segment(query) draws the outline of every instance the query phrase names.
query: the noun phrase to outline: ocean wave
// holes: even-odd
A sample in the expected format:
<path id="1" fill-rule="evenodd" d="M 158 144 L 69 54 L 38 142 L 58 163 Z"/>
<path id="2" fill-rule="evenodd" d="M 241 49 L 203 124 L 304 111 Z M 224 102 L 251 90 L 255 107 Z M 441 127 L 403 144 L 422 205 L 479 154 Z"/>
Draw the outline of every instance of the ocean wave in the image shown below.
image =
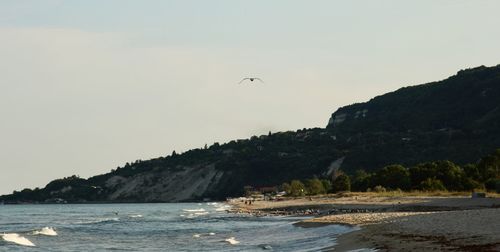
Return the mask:
<path id="1" fill-rule="evenodd" d="M 232 245 L 236 245 L 240 243 L 240 242 L 235 239 L 235 237 L 231 237 L 224 240 L 225 241 Z"/>
<path id="2" fill-rule="evenodd" d="M 202 215 L 206 215 L 210 213 L 208 212 L 195 212 L 194 215 L 199 215 L 197 216 Z"/>
<path id="3" fill-rule="evenodd" d="M 213 236 L 216 234 L 212 232 L 208 233 L 202 233 L 200 234 L 196 233 L 192 236 L 195 238 L 199 238 L 203 236 Z"/>
<path id="4" fill-rule="evenodd" d="M 118 217 L 114 217 L 116 218 L 101 218 L 92 220 L 84 221 L 77 222 L 76 224 L 99 224 L 103 223 L 116 222 L 120 221 Z"/>
<path id="5" fill-rule="evenodd" d="M 133 215 L 129 215 L 130 218 L 141 218 L 144 216 L 140 214 L 135 214 Z"/>
<path id="6" fill-rule="evenodd" d="M 56 236 L 58 235 L 56 231 L 51 227 L 45 227 L 41 229 L 33 231 L 32 235 L 41 235 L 52 236 Z"/>
<path id="7" fill-rule="evenodd" d="M 208 212 L 193 212 L 195 213 L 190 213 L 187 215 L 181 214 L 180 217 L 187 218 L 187 219 L 191 219 L 202 216 L 207 215 L 210 213 Z"/>
<path id="8" fill-rule="evenodd" d="M 198 208 L 200 209 L 183 209 L 183 211 L 188 212 L 203 212 L 207 211 L 203 208 Z"/>
<path id="9" fill-rule="evenodd" d="M 16 233 L 8 233 L 4 234 L 1 234 L 2 239 L 8 242 L 11 242 L 19 245 L 26 246 L 30 246 L 32 247 L 36 245 L 31 242 L 31 241 L 24 237 Z"/>
<path id="10" fill-rule="evenodd" d="M 229 206 L 221 206 L 223 207 L 219 207 L 214 210 L 220 212 L 221 212 L 229 210 L 231 207 Z"/>

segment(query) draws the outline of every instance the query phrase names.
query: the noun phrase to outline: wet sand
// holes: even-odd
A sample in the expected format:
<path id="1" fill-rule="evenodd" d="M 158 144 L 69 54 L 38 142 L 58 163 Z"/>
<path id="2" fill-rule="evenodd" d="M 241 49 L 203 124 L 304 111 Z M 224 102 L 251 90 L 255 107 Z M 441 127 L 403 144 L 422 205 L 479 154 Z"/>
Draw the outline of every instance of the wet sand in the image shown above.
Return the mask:
<path id="1" fill-rule="evenodd" d="M 364 248 L 374 248 L 380 251 L 500 251 L 500 198 L 484 198 L 474 199 L 467 197 L 378 197 L 371 195 L 358 194 L 353 196 L 343 197 L 320 197 L 310 198 L 306 197 L 281 201 L 254 201 L 251 206 L 238 201 L 232 203 L 238 211 L 263 214 L 276 214 L 310 213 L 316 217 L 297 224 L 303 226 L 310 226 L 329 224 L 341 224 L 358 226 L 362 229 L 339 236 L 337 244 L 330 249 L 334 251 L 346 251 Z"/>

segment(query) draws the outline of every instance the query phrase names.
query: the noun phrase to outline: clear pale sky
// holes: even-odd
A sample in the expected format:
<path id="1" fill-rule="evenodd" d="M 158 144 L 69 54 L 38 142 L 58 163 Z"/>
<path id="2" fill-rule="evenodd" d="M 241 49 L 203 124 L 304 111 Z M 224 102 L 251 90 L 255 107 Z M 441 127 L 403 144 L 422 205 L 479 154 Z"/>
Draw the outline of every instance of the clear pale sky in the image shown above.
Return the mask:
<path id="1" fill-rule="evenodd" d="M 454 74 L 460 69 L 483 65 L 491 66 L 500 63 L 500 1 L 434 1 L 290 1 L 239 1 L 235 0 L 217 1 L 88 1 L 36 1 L 2 0 L 0 4 L 0 195 L 28 187 L 43 187 L 51 180 L 75 174 L 86 177 L 107 172 L 130 161 L 144 160 L 211 144 L 272 132 L 325 126 L 331 113 L 341 106 L 362 101 L 398 88 L 442 79 Z M 266 83 L 238 85 L 240 79 L 249 76 L 260 76 Z"/>

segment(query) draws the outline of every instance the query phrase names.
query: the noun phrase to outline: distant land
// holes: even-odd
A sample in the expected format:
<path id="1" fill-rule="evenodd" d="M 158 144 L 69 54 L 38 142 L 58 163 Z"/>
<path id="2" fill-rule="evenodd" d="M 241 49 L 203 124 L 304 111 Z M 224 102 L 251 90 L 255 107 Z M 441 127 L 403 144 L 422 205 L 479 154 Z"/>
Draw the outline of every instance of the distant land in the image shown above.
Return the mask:
<path id="1" fill-rule="evenodd" d="M 243 195 L 245 186 L 262 187 L 276 186 L 294 179 L 305 179 L 314 177 L 325 178 L 330 176 L 332 172 L 340 170 L 351 175 L 357 170 L 362 169 L 368 172 L 376 171 L 387 165 L 400 164 L 408 167 L 424 162 L 440 160 L 449 160 L 459 165 L 478 162 L 480 158 L 490 154 L 500 147 L 500 65 L 492 67 L 484 66 L 463 70 L 444 80 L 400 89 L 374 98 L 367 102 L 354 104 L 340 108 L 332 114 L 326 127 L 271 133 L 242 140 L 236 140 L 223 144 L 215 143 L 206 147 L 144 161 L 139 160 L 114 169 L 110 172 L 85 179 L 74 176 L 50 182 L 45 188 L 27 189 L 8 195 L 0 196 L 0 200 L 8 203 L 67 202 L 167 202 L 194 201 L 209 198 L 214 200 Z"/>

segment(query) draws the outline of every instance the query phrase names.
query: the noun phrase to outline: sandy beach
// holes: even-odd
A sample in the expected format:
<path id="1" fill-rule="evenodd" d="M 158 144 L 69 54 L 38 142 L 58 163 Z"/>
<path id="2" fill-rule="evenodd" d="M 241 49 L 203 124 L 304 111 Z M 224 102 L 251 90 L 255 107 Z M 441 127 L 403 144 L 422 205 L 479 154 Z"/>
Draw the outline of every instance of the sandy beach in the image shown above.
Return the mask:
<path id="1" fill-rule="evenodd" d="M 296 225 L 309 226 L 331 224 L 339 224 L 359 226 L 359 230 L 342 235 L 337 239 L 337 243 L 330 251 L 346 251 L 364 248 L 374 248 L 380 251 L 500 251 L 500 198 L 496 197 L 480 198 L 472 198 L 465 196 L 445 196 L 441 197 L 419 196 L 379 196 L 361 193 L 345 195 L 341 198 L 337 195 L 318 197 L 305 197 L 279 201 L 255 201 L 250 205 L 236 200 L 231 202 L 236 212 L 246 212 L 259 215 L 274 214 L 287 214 L 310 215 L 315 216 Z"/>

